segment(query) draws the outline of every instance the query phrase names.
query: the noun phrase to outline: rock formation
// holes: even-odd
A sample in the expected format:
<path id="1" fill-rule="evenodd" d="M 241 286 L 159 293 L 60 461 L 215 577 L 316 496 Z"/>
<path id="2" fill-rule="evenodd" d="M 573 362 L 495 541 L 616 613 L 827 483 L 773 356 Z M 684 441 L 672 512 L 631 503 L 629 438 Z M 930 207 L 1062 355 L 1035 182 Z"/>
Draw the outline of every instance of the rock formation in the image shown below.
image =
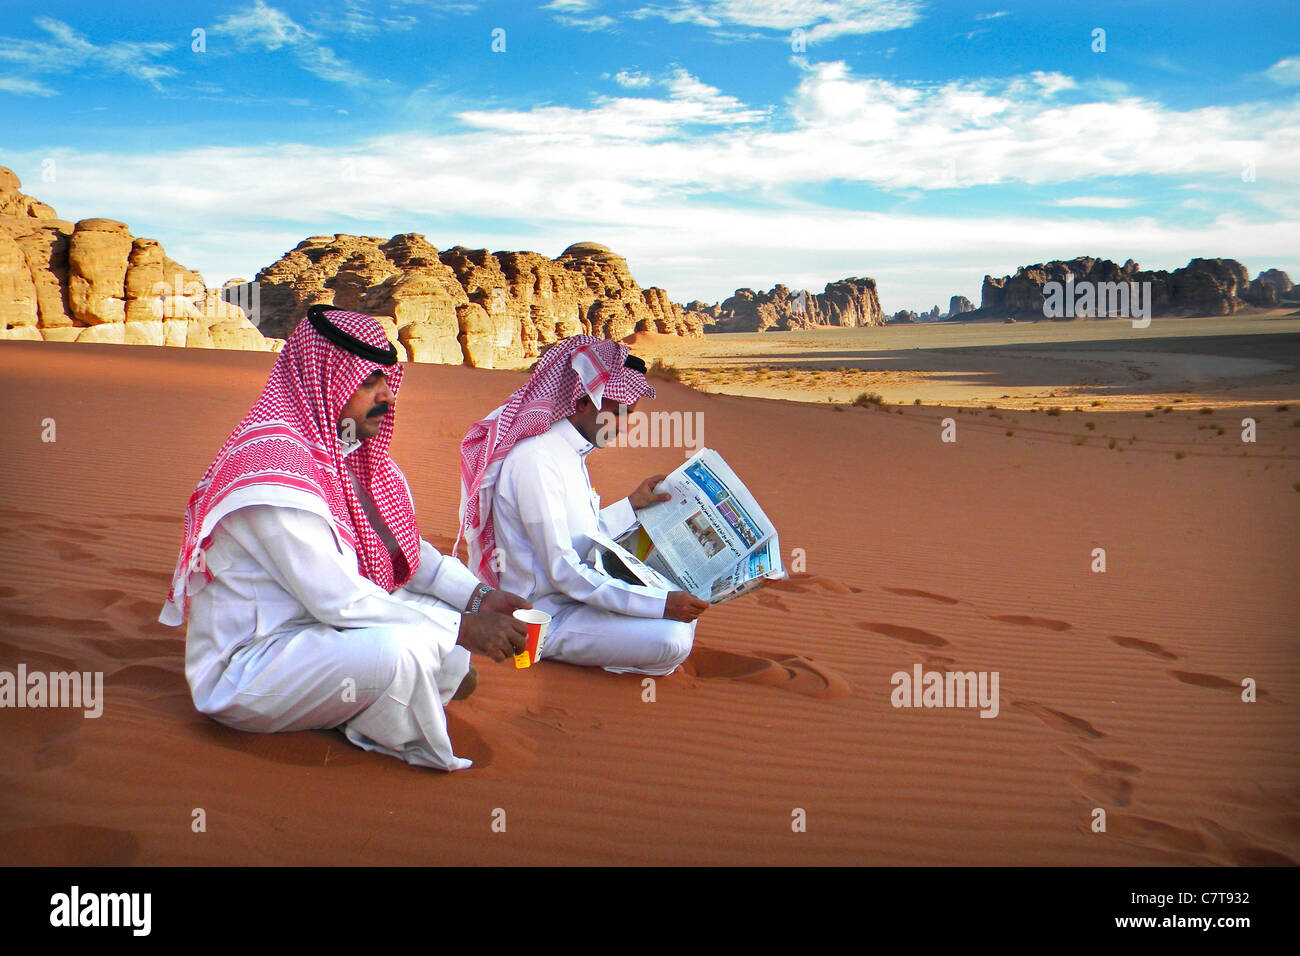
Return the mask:
<path id="1" fill-rule="evenodd" d="M 691 335 L 701 332 L 701 320 L 683 314 L 662 289 L 639 287 L 623 258 L 597 243 L 575 243 L 554 260 L 533 252 L 497 252 L 456 247 L 441 253 L 418 234 L 401 234 L 388 239 L 342 235 L 310 237 L 257 275 L 256 281 L 230 280 L 219 290 L 208 290 L 201 276 L 169 259 L 157 241 L 133 237 L 125 223 L 99 218 L 70 223 L 57 219 L 53 209 L 19 192 L 19 181 L 10 170 L 0 167 L 0 338 L 277 350 L 313 303 L 327 303 L 377 316 L 403 360 L 492 366 L 524 363 L 548 343 L 581 332 L 617 339 L 638 331 Z"/>
<path id="2" fill-rule="evenodd" d="M 52 208 L 20 193 L 20 180 L 8 169 L 0 166 L 0 338 L 271 350 L 278 348 L 277 340 L 264 338 L 242 311 L 207 290 L 201 276 L 171 260 L 156 240 L 133 237 L 125 223 L 103 218 L 84 219 L 75 224 L 59 219 Z"/>
<path id="3" fill-rule="evenodd" d="M 964 296 L 958 295 L 951 296 L 948 312 L 948 317 L 953 317 L 962 313 L 973 311 L 975 307 L 971 301 Z"/>
<path id="4" fill-rule="evenodd" d="M 1233 315 L 1245 305 L 1270 306 L 1278 303 L 1276 289 L 1271 283 L 1258 279 L 1252 284 L 1244 265 L 1232 259 L 1192 259 L 1187 266 L 1171 271 L 1143 271 L 1132 258 L 1121 266 L 1109 260 L 1081 257 L 1068 261 L 1055 261 L 1022 267 L 1012 276 L 984 278 L 980 309 L 962 316 L 968 318 L 1044 315 L 1044 283 L 1072 281 L 1077 288 L 1084 281 L 1095 283 L 1150 283 L 1152 315 Z"/>
<path id="5" fill-rule="evenodd" d="M 736 290 L 735 294 L 716 306 L 707 306 L 697 301 L 686 306 L 683 315 L 696 319 L 710 332 L 746 332 L 751 331 L 804 329 L 821 326 L 851 327 L 884 325 L 884 318 L 873 279 L 854 277 L 828 283 L 822 293 L 812 294 L 804 290 L 793 291 L 781 283 L 765 293 L 745 288 Z"/>
<path id="6" fill-rule="evenodd" d="M 575 243 L 553 260 L 534 252 L 491 252 L 457 246 L 441 252 L 413 232 L 388 239 L 342 235 L 309 238 L 256 276 L 261 290 L 262 328 L 272 334 L 287 335 L 304 316 L 309 305 L 322 302 L 380 317 L 402 356 L 414 361 L 494 367 L 521 363 L 538 355 L 542 346 L 577 333 L 617 339 L 638 331 L 698 335 L 701 323 L 684 315 L 661 288 L 641 288 L 629 272 L 626 260 L 598 243 Z"/>

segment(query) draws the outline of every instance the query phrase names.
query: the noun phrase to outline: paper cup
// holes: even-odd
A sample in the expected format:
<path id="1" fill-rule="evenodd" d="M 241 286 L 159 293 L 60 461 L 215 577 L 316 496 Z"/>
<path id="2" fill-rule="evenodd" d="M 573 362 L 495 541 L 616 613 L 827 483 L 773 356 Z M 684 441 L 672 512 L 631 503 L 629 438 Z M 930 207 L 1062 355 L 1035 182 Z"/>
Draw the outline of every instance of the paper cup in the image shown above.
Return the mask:
<path id="1" fill-rule="evenodd" d="M 514 618 L 527 624 L 527 641 L 525 650 L 515 656 L 515 668 L 526 668 L 537 662 L 544 648 L 547 634 L 552 617 L 544 611 L 533 609 L 518 609 L 513 614 Z"/>

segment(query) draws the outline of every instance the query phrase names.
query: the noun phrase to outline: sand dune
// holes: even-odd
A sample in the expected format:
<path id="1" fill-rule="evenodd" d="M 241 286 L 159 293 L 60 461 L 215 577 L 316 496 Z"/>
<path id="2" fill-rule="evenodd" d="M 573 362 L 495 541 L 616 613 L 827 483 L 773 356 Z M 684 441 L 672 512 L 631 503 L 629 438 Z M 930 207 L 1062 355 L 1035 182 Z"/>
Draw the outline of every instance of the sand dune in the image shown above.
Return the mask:
<path id="1" fill-rule="evenodd" d="M 194 712 L 183 675 L 183 633 L 155 623 L 177 549 L 184 502 L 212 454 L 261 389 L 273 355 L 9 341 L 2 346 L 5 456 L 0 491 L 0 668 L 102 670 L 106 700 L 98 720 L 67 709 L 0 709 L 0 863 L 280 864 L 725 863 L 768 864 L 1291 864 L 1300 859 L 1300 780 L 1295 529 L 1300 510 L 1300 406 L 1260 405 L 1201 414 L 1197 398 L 1166 411 L 1042 412 L 822 406 L 696 392 L 664 381 L 655 407 L 703 412 L 705 437 L 747 480 L 780 530 L 787 561 L 800 548 L 807 567 L 764 591 L 708 612 L 685 672 L 657 680 L 649 703 L 641 679 L 547 663 L 524 671 L 482 660 L 479 692 L 449 709 L 452 738 L 476 768 L 448 776 L 356 750 L 333 731 L 264 736 L 232 732 Z M 525 379 L 523 373 L 409 365 L 393 451 L 412 483 L 423 534 L 445 549 L 455 531 L 457 445 L 466 427 Z M 890 676 L 919 664 L 927 671 L 998 671 L 1001 711 L 991 720 L 968 708 L 894 708 Z M 682 460 L 682 449 L 631 448 L 595 453 L 589 467 L 607 501 Z M 1243 414 L 1258 419 L 1257 443 L 1238 440 Z M 940 442 L 942 419 L 956 421 L 958 441 Z M 1090 571 L 1094 548 L 1106 549 L 1107 572 Z M 1245 677 L 1258 683 L 1256 703 L 1240 700 Z M 44 418 L 56 420 L 57 441 L 41 442 Z M 1091 832 L 1094 809 L 1106 810 L 1107 832 Z M 495 811 L 505 811 L 506 832 L 491 830 Z"/>

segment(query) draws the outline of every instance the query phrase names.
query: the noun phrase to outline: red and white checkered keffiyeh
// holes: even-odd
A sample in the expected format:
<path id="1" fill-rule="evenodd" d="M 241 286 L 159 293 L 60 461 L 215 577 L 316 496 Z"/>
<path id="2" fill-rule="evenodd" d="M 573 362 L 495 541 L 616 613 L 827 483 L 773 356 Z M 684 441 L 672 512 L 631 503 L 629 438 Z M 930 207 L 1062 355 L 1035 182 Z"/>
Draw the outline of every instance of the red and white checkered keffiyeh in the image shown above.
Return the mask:
<path id="1" fill-rule="evenodd" d="M 287 504 L 310 508 L 328 521 L 338 541 L 356 551 L 358 571 L 390 593 L 411 578 L 419 563 L 420 541 L 408 484 L 388 453 L 394 429 L 396 403 L 382 420 L 381 429 L 347 457 L 358 480 L 369 492 L 400 547 L 401 556 L 394 560 L 368 519 L 347 472 L 338 431 L 340 414 L 362 382 L 376 370 L 382 371 L 394 396 L 404 376 L 401 364 L 382 366 L 328 341 L 305 319 L 290 335 L 273 368 L 260 398 L 226 441 L 187 502 L 183 542 L 161 620 L 164 624 L 181 625 L 188 610 L 188 598 L 212 579 L 202 553 L 220 519 L 239 508 L 257 504 Z M 368 315 L 332 309 L 324 314 L 333 325 L 354 337 L 379 348 L 389 347 L 381 325 Z"/>
<path id="2" fill-rule="evenodd" d="M 497 588 L 500 581 L 491 560 L 495 545 L 492 505 L 493 493 L 502 462 L 517 442 L 546 432 L 558 421 L 574 413 L 576 402 L 585 393 L 599 407 L 604 397 L 629 406 L 644 397 L 654 398 L 656 392 L 641 372 L 623 366 L 630 349 L 620 342 L 579 334 L 555 344 L 543 353 L 525 386 L 513 393 L 505 404 L 471 427 L 462 443 L 461 473 L 462 487 L 460 528 L 456 546 L 463 535 L 469 550 L 469 566 L 480 579 Z"/>

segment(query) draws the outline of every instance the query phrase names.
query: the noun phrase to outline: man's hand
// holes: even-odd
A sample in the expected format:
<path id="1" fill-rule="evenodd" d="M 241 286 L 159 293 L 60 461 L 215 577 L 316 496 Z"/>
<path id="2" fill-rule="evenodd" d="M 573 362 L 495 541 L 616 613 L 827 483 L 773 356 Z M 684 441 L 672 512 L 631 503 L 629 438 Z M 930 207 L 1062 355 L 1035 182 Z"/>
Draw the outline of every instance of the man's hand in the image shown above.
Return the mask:
<path id="1" fill-rule="evenodd" d="M 666 480 L 667 475 L 657 475 L 645 479 L 628 497 L 630 503 L 634 510 L 639 510 L 653 503 L 670 500 L 671 494 L 658 494 L 654 492 L 654 487 Z"/>
<path id="2" fill-rule="evenodd" d="M 689 623 L 698 618 L 710 605 L 706 602 L 693 596 L 689 592 L 677 590 L 669 593 L 663 614 L 663 618 Z"/>
<path id="3" fill-rule="evenodd" d="M 501 590 L 494 590 L 484 597 L 480 606 L 480 612 L 487 612 L 504 614 L 508 616 L 518 609 L 529 609 L 533 606 L 521 596 Z"/>
<path id="4" fill-rule="evenodd" d="M 471 651 L 487 655 L 494 661 L 501 661 L 522 651 L 526 647 L 527 625 L 506 614 L 481 611 L 475 614 L 463 614 L 457 643 Z"/>

